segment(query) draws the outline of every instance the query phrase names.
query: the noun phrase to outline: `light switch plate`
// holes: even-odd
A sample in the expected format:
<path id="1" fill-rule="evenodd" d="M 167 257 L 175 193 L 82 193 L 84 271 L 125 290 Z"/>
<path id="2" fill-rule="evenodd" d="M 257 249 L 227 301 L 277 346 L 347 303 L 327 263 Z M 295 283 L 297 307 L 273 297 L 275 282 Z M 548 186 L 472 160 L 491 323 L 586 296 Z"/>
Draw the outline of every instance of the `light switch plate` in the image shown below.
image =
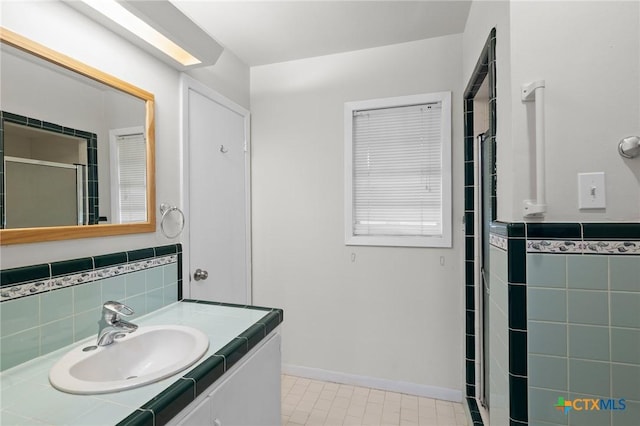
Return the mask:
<path id="1" fill-rule="evenodd" d="M 597 172 L 593 173 L 578 173 L 578 192 L 579 209 L 601 209 L 606 208 L 605 179 L 605 172 Z"/>

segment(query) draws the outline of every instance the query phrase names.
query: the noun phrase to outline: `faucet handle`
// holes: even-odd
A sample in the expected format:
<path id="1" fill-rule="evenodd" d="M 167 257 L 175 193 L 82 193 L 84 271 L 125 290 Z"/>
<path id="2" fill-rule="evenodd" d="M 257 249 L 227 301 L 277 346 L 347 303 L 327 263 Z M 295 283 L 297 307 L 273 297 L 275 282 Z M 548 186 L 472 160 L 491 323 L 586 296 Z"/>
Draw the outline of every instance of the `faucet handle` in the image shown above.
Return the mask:
<path id="1" fill-rule="evenodd" d="M 118 315 L 129 316 L 135 313 L 133 309 L 126 305 L 122 303 L 114 301 L 108 301 L 103 304 L 103 313 L 112 313 Z"/>

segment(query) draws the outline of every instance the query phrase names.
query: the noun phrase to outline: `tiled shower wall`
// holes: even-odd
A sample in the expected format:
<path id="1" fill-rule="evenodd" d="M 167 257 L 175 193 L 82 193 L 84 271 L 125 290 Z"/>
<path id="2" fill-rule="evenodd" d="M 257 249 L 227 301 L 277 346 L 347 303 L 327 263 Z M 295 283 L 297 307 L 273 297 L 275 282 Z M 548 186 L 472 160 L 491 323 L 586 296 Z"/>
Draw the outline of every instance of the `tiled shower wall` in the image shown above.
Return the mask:
<path id="1" fill-rule="evenodd" d="M 507 313 L 509 334 L 507 343 L 509 384 L 508 395 L 510 424 L 557 425 L 637 426 L 640 418 L 640 224 L 604 223 L 515 223 L 507 224 L 493 223 L 491 239 L 491 279 L 493 298 L 500 299 L 505 282 L 508 292 L 507 309 L 503 303 L 491 304 L 492 350 L 492 377 L 504 377 L 503 346 L 495 345 L 494 341 L 502 343 L 504 333 L 503 314 Z M 624 406 L 617 402 L 614 409 L 560 411 L 555 407 L 559 397 L 572 401 L 579 398 L 625 401 Z M 505 383 L 491 381 L 492 423 L 502 411 L 500 395 Z M 506 282 L 502 265 L 506 258 Z"/>
<path id="2" fill-rule="evenodd" d="M 105 301 L 112 300 L 123 302 L 135 310 L 133 318 L 153 311 L 181 299 L 181 245 L 177 244 L 52 263 L 4 270 L 0 274 L 0 371 L 97 334 L 102 305 Z"/>
<path id="3" fill-rule="evenodd" d="M 527 266 L 527 301 L 529 344 L 528 358 L 529 370 L 529 410 L 531 424 L 576 425 L 638 425 L 640 421 L 640 241 L 597 241 L 544 239 L 528 241 Z M 581 398 L 625 400 L 625 409 L 617 402 L 614 410 L 569 410 L 567 414 L 554 407 L 559 397 L 569 400 Z"/>

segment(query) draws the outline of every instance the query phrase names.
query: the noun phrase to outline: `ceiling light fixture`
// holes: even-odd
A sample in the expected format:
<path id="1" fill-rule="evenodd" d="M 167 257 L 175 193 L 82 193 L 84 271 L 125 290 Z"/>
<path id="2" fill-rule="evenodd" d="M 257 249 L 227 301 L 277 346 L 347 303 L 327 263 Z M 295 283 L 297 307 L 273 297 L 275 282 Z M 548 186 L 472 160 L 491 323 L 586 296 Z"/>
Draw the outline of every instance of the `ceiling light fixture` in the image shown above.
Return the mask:
<path id="1" fill-rule="evenodd" d="M 223 49 L 218 43 L 167 0 L 135 1 L 95 0 L 88 0 L 76 1 L 70 0 L 65 3 L 83 13 L 168 63 L 181 70 L 200 66 L 213 65 L 221 54 Z"/>

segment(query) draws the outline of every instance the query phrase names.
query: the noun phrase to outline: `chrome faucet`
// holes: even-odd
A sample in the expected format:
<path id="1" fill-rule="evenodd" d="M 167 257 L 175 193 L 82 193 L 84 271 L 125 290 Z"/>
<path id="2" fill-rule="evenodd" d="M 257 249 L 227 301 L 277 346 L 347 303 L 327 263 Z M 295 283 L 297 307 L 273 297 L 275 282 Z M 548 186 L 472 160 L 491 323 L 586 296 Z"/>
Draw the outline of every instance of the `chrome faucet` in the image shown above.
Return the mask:
<path id="1" fill-rule="evenodd" d="M 134 314 L 133 309 L 121 303 L 113 301 L 103 303 L 102 316 L 98 323 L 99 327 L 99 331 L 97 341 L 97 346 L 104 346 L 112 344 L 115 336 L 119 334 L 132 333 L 139 327 L 136 325 L 121 319 L 120 316 L 129 316 Z"/>

